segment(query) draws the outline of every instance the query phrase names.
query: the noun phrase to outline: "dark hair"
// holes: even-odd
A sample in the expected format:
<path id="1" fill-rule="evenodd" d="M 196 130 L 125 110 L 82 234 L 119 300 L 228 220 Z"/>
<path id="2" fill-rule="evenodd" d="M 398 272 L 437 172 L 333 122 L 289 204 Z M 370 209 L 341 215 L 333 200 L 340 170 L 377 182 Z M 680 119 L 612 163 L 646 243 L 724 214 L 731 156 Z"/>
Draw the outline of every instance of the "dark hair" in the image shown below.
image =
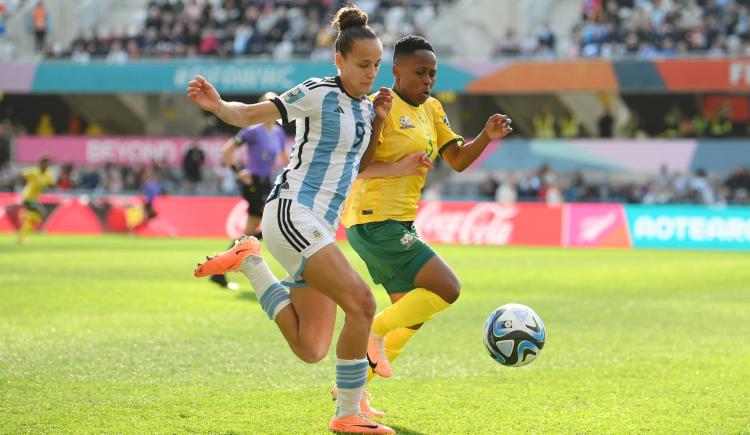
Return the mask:
<path id="1" fill-rule="evenodd" d="M 331 23 L 332 26 L 338 33 L 335 43 L 335 50 L 345 56 L 351 49 L 355 39 L 377 39 L 377 36 L 372 28 L 367 25 L 368 17 L 366 13 L 356 6 L 350 4 L 344 6 L 338 10 Z"/>
<path id="2" fill-rule="evenodd" d="M 393 56 L 394 61 L 399 57 L 405 55 L 409 55 L 419 50 L 427 50 L 434 53 L 433 47 L 424 37 L 413 35 L 402 37 L 397 41 L 394 47 Z"/>

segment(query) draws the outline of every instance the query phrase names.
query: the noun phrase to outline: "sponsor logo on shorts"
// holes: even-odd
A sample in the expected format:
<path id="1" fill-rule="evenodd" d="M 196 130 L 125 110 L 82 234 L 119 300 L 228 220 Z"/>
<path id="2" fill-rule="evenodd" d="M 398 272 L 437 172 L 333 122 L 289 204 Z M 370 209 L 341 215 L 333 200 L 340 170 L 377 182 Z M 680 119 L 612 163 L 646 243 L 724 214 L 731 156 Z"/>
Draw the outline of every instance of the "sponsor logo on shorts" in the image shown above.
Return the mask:
<path id="1" fill-rule="evenodd" d="M 409 233 L 405 233 L 400 240 L 400 242 L 405 249 L 407 250 L 409 249 L 416 243 L 417 239 L 414 235 Z"/>

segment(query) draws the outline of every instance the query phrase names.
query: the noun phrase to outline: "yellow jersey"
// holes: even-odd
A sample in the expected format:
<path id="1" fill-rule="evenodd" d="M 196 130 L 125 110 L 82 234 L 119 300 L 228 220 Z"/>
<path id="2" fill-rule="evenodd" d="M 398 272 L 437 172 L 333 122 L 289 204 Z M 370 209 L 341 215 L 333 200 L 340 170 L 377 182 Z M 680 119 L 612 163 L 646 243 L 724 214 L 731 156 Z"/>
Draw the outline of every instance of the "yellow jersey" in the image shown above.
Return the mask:
<path id="1" fill-rule="evenodd" d="M 22 195 L 23 201 L 36 201 L 42 191 L 46 188 L 55 184 L 55 180 L 50 170 L 48 169 L 43 172 L 37 167 L 32 168 L 28 168 L 22 171 L 22 176 L 26 179 L 26 184 L 23 190 Z"/>
<path id="2" fill-rule="evenodd" d="M 414 105 L 393 90 L 393 102 L 379 139 L 373 162 L 395 162 L 412 153 L 422 151 L 434 161 L 448 145 L 463 142 L 463 138 L 452 131 L 446 115 L 440 102 L 431 97 L 422 105 Z M 414 221 L 425 180 L 425 176 L 411 175 L 402 177 L 357 178 L 346 201 L 342 218 L 343 225 L 348 228 L 353 225 L 389 220 L 406 221 Z"/>

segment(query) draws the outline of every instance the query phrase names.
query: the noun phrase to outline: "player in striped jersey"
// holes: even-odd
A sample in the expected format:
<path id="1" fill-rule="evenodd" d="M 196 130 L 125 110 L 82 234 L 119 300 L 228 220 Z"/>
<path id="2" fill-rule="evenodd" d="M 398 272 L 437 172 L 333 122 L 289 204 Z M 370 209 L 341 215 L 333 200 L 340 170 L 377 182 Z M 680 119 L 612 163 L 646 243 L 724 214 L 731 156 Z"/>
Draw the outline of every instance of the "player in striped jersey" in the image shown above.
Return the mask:
<path id="1" fill-rule="evenodd" d="M 334 16 L 333 25 L 339 32 L 336 41 L 336 65 L 340 74 L 334 78 L 310 79 L 270 101 L 252 105 L 224 102 L 214 88 L 203 77 L 197 77 L 188 85 L 188 98 L 200 107 L 213 113 L 229 124 L 243 127 L 281 118 L 283 122 L 297 121 L 295 142 L 290 162 L 277 179 L 263 213 L 261 229 L 269 250 L 289 274 L 281 284 L 260 256 L 259 241 L 253 237 L 244 237 L 229 251 L 208 259 L 195 270 L 196 277 L 240 269 L 248 278 L 264 311 L 275 321 L 294 353 L 304 361 L 312 363 L 322 359 L 330 348 L 336 315 L 336 304 L 347 314 L 337 343 L 336 382 L 338 389 L 336 412 L 328 427 L 334 432 L 392 434 L 392 429 L 367 419 L 360 413 L 360 404 L 367 376 L 366 350 L 370 327 L 375 311 L 375 302 L 370 288 L 354 270 L 335 243 L 335 234 L 344 201 L 356 176 L 371 160 L 383 122 L 389 111 L 392 98 L 389 90 L 384 87 L 372 103 L 367 97 L 381 64 L 382 46 L 375 33 L 367 24 L 367 14 L 355 7 L 344 7 Z"/>

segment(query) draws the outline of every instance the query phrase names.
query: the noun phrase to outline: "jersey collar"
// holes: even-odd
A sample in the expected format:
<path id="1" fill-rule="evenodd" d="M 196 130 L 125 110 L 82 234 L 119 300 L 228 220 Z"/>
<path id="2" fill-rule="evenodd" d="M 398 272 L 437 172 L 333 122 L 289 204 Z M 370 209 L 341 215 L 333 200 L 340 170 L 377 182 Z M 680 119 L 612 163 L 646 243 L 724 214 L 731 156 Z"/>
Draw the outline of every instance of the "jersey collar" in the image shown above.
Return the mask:
<path id="1" fill-rule="evenodd" d="M 409 105 L 415 107 L 419 107 L 419 105 L 414 103 L 410 100 L 405 97 L 397 90 L 395 86 L 392 89 L 394 92 L 398 97 Z"/>
<path id="2" fill-rule="evenodd" d="M 343 93 L 344 93 L 352 99 L 356 101 L 362 101 L 368 97 L 364 94 L 362 98 L 357 98 L 349 94 L 348 93 L 345 89 L 342 83 L 340 76 L 336 75 L 338 76 L 335 76 L 335 81 L 338 86 Z"/>

